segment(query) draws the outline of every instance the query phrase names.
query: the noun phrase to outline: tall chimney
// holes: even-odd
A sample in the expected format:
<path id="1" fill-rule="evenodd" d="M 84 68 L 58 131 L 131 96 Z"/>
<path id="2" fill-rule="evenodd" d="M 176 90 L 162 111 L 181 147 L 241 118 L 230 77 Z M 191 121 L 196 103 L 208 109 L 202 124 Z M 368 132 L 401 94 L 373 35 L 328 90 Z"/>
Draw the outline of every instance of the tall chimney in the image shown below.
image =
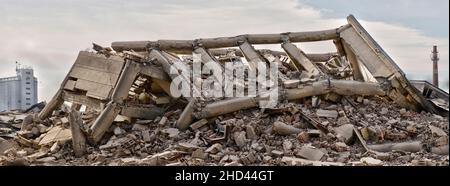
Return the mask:
<path id="1" fill-rule="evenodd" d="M 431 56 L 431 60 L 433 61 L 433 85 L 436 85 L 434 86 L 439 87 L 438 72 L 438 63 L 439 57 L 437 49 L 437 46 L 435 45 L 434 44 Z"/>

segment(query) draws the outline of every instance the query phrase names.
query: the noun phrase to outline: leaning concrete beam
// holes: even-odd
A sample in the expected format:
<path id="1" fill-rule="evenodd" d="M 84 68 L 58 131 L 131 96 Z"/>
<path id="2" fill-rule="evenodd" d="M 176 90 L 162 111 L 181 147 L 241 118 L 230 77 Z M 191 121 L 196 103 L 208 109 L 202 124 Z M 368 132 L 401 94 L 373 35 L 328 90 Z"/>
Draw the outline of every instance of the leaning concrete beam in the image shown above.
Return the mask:
<path id="1" fill-rule="evenodd" d="M 361 71 L 361 68 L 357 57 L 354 52 L 351 48 L 345 41 L 341 41 L 342 47 L 343 45 L 343 50 L 345 51 L 346 57 L 351 66 L 354 80 L 360 81 L 364 81 L 364 77 Z"/>
<path id="2" fill-rule="evenodd" d="M 259 63 L 264 63 L 263 59 L 262 58 L 259 54 L 254 48 L 248 41 L 242 41 L 239 45 L 239 47 L 246 59 L 249 65 L 249 69 L 252 71 L 256 71 L 258 62 Z"/>
<path id="3" fill-rule="evenodd" d="M 320 71 L 307 57 L 304 53 L 303 51 L 302 51 L 293 44 L 289 42 L 287 42 L 282 44 L 282 48 L 284 49 L 291 60 L 299 70 L 304 70 L 311 74 L 316 76 L 317 75 L 321 72 Z"/>
<path id="4" fill-rule="evenodd" d="M 278 44 L 282 43 L 284 37 L 288 38 L 292 42 L 311 42 L 316 41 L 331 40 L 335 39 L 339 37 L 339 32 L 349 25 L 346 25 L 339 28 L 327 30 L 320 31 L 302 32 L 295 32 L 276 34 L 250 34 L 231 37 L 225 37 L 211 38 L 192 40 L 169 40 L 147 41 L 125 41 L 113 42 L 111 45 L 112 48 L 117 51 L 129 50 L 140 51 L 146 51 L 149 46 L 157 46 L 160 50 L 175 51 L 191 52 L 194 48 L 193 47 L 194 42 L 202 44 L 204 48 L 213 48 L 236 47 L 240 44 L 237 42 L 243 39 L 247 39 L 250 44 Z"/>
<path id="5" fill-rule="evenodd" d="M 193 114 L 195 106 L 195 101 L 194 99 L 190 99 L 189 103 L 188 103 L 183 111 L 180 115 L 179 119 L 178 119 L 176 124 L 178 129 L 183 130 L 187 130 L 194 119 L 194 118 Z"/>
<path id="6" fill-rule="evenodd" d="M 154 119 L 159 116 L 161 116 L 164 114 L 164 110 L 161 108 L 154 106 L 147 107 L 129 106 L 123 106 L 120 113 L 121 115 L 126 116 L 132 118 L 149 119 Z"/>
<path id="7" fill-rule="evenodd" d="M 216 59 L 215 59 L 211 53 L 211 51 L 209 51 L 203 47 L 196 47 L 193 51 L 193 55 L 194 53 L 200 55 L 201 59 L 201 63 L 204 64 L 208 62 L 211 62 L 218 63 Z"/>
<path id="8" fill-rule="evenodd" d="M 100 141 L 104 134 L 108 129 L 111 125 L 115 118 L 119 113 L 120 111 L 120 107 L 118 107 L 116 103 L 111 102 L 107 104 L 106 108 L 102 111 L 93 124 L 90 129 L 90 137 L 94 143 L 98 143 Z"/>
<path id="9" fill-rule="evenodd" d="M 59 107 L 63 104 L 64 100 L 62 96 L 62 90 L 60 89 L 54 96 L 50 101 L 43 109 L 38 115 L 39 119 L 43 120 L 51 115 L 53 111 Z"/>

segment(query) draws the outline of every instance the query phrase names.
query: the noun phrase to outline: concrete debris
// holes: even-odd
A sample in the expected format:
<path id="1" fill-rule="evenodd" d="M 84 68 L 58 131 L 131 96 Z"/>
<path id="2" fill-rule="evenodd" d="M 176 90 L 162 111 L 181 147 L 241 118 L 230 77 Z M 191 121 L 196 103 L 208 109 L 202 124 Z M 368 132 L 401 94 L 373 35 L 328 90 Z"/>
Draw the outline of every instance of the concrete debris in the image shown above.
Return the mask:
<path id="1" fill-rule="evenodd" d="M 202 127 L 209 122 L 205 119 L 201 119 L 203 120 L 200 120 L 194 123 L 190 126 L 192 128 L 190 129 L 196 130 Z"/>
<path id="2" fill-rule="evenodd" d="M 296 155 L 303 158 L 310 160 L 317 161 L 321 159 L 324 155 L 324 154 L 321 150 L 306 146 L 305 146 L 301 148 Z"/>
<path id="3" fill-rule="evenodd" d="M 70 129 L 65 129 L 59 126 L 55 126 L 57 127 L 54 127 L 47 132 L 39 142 L 39 145 L 45 145 L 56 142 L 61 142 L 63 143 L 69 140 L 71 140 L 72 136 L 71 131 Z"/>
<path id="4" fill-rule="evenodd" d="M 164 116 L 163 116 L 159 122 L 158 124 L 161 126 L 164 126 L 166 123 L 168 118 Z"/>
<path id="5" fill-rule="evenodd" d="M 243 147 L 247 144 L 246 133 L 245 131 L 240 131 L 242 132 L 238 132 L 234 133 L 234 137 L 236 145 L 240 146 L 238 147 Z"/>
<path id="6" fill-rule="evenodd" d="M 282 151 L 276 150 L 272 150 L 271 153 L 274 157 L 281 157 L 284 153 Z"/>
<path id="7" fill-rule="evenodd" d="M 206 153 L 215 154 L 221 151 L 222 151 L 222 145 L 220 143 L 216 143 L 214 144 L 205 150 Z"/>
<path id="8" fill-rule="evenodd" d="M 224 166 L 242 166 L 242 164 L 241 164 L 237 161 L 232 161 L 232 162 L 224 164 Z"/>
<path id="9" fill-rule="evenodd" d="M 343 138 L 346 143 L 350 142 L 351 139 L 352 141 L 354 130 L 354 126 L 350 124 L 346 124 L 338 127 L 334 129 L 336 133 L 338 138 L 341 137 Z"/>
<path id="10" fill-rule="evenodd" d="M 129 41 L 112 43 L 109 48 L 94 44 L 93 51 L 80 51 L 72 67 L 54 96 L 43 108 L 37 107 L 24 113 L 19 111 L 0 112 L 0 165 L 116 165 L 184 166 L 207 165 L 229 166 L 252 165 L 304 165 L 327 166 L 362 165 L 438 165 L 448 166 L 448 94 L 433 85 L 413 83 L 405 77 L 404 73 L 353 16 L 348 16 L 346 25 L 339 28 L 315 32 L 291 32 L 280 34 L 264 34 L 189 40 Z M 224 63 L 242 64 L 247 63 L 244 77 L 248 79 L 259 63 L 279 64 L 276 80 L 271 82 L 280 94 L 271 108 L 263 107 L 258 103 L 266 103 L 266 92 L 246 97 L 212 97 L 209 92 L 201 92 L 202 81 L 216 77 L 205 73 L 198 77 L 185 77 L 184 73 L 172 73 L 171 69 L 178 64 L 184 69 L 192 69 L 195 54 L 201 54 L 200 63 L 212 62 L 223 68 Z M 339 53 L 307 54 L 296 43 L 333 40 Z M 174 79 L 192 81 L 192 93 L 199 95 L 195 97 L 184 95 L 178 98 L 178 92 L 171 85 Z M 280 44 L 283 51 L 257 50 L 253 47 L 257 44 L 264 46 L 270 44 Z M 250 83 L 235 81 L 230 87 L 234 90 L 248 90 Z M 225 79 L 237 76 L 224 73 Z M 65 102 L 73 103 L 70 108 Z"/>
<path id="11" fill-rule="evenodd" d="M 412 166 L 435 166 L 435 162 L 434 164 L 431 160 L 427 159 L 424 159 L 426 160 L 412 160 L 411 163 Z"/>
<path id="12" fill-rule="evenodd" d="M 282 145 L 285 152 L 290 151 L 293 147 L 293 145 L 291 141 L 287 140 L 284 140 Z"/>
<path id="13" fill-rule="evenodd" d="M 344 163 L 336 162 L 330 162 L 314 161 L 298 158 L 294 157 L 290 157 L 284 156 L 281 160 L 281 162 L 285 163 L 290 166 L 342 166 L 346 165 Z"/>
<path id="14" fill-rule="evenodd" d="M 149 128 L 145 125 L 139 124 L 134 124 L 132 128 L 133 131 L 143 131 Z M 118 129 L 121 131 L 122 131 L 120 128 Z"/>
<path id="15" fill-rule="evenodd" d="M 254 127 L 253 127 L 249 125 L 246 126 L 246 130 L 247 138 L 253 140 L 259 139 L 258 138 L 258 137 L 255 131 Z"/>
<path id="16" fill-rule="evenodd" d="M 177 136 L 178 136 L 179 132 L 180 131 L 176 128 L 166 128 L 168 129 L 164 129 L 161 131 L 169 136 L 169 138 L 173 138 Z"/>
<path id="17" fill-rule="evenodd" d="M 308 133 L 304 131 L 302 132 L 297 135 L 297 139 L 301 142 L 304 143 L 309 142 L 310 137 Z"/>
<path id="18" fill-rule="evenodd" d="M 208 154 L 203 151 L 205 150 L 199 149 L 196 150 L 192 152 L 192 158 L 206 159 L 208 155 Z"/>
<path id="19" fill-rule="evenodd" d="M 14 141 L 4 140 L 0 140 L 0 155 L 4 155 L 4 154 L 7 150 L 14 149 L 15 146 L 18 146 L 16 142 Z"/>
<path id="20" fill-rule="evenodd" d="M 447 136 L 447 134 L 441 129 L 437 127 L 431 125 L 427 126 L 429 127 L 433 135 L 440 136 Z"/>
<path id="21" fill-rule="evenodd" d="M 23 150 L 18 151 L 16 153 L 17 157 L 22 158 L 28 155 L 27 151 Z"/>
<path id="22" fill-rule="evenodd" d="M 51 146 L 50 151 L 52 153 L 56 153 L 60 148 L 59 142 L 56 142 Z"/>
<path id="23" fill-rule="evenodd" d="M 435 154 L 442 155 L 448 155 L 449 153 L 449 145 L 444 145 L 442 146 L 436 147 L 432 147 L 431 152 Z"/>
<path id="24" fill-rule="evenodd" d="M 385 107 L 383 107 L 380 112 L 381 115 L 386 115 L 388 113 L 388 109 Z"/>
<path id="25" fill-rule="evenodd" d="M 336 142 L 334 145 L 334 149 L 338 152 L 348 151 L 350 149 L 349 146 L 348 147 L 345 143 L 341 142 Z"/>
<path id="26" fill-rule="evenodd" d="M 145 130 L 141 132 L 142 138 L 144 142 L 151 142 L 152 140 L 152 135 L 151 137 L 150 132 L 149 130 Z"/>
<path id="27" fill-rule="evenodd" d="M 449 140 L 448 136 L 444 136 L 437 138 L 434 142 L 434 146 L 440 146 L 447 145 L 449 144 Z"/>

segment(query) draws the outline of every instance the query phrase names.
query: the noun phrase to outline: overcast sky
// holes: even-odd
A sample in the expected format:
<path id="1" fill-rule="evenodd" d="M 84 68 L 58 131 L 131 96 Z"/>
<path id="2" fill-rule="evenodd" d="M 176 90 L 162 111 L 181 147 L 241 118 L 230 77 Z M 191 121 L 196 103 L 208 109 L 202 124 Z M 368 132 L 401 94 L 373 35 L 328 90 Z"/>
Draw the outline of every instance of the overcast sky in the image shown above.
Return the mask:
<path id="1" fill-rule="evenodd" d="M 396 62 L 411 79 L 422 79 L 431 80 L 432 64 L 429 58 L 432 45 L 437 44 L 440 52 L 440 86 L 448 91 L 449 73 L 449 39 L 448 0 L 431 0 L 427 1 L 417 0 L 337 0 L 333 1 L 317 0 L 225 0 L 221 1 L 201 0 L 169 0 L 161 1 L 141 0 L 104 0 L 100 1 L 86 0 L 30 0 L 26 1 L 16 0 L 0 0 L 0 77 L 14 76 L 15 61 L 35 69 L 35 74 L 39 81 L 39 100 L 48 100 L 53 96 L 80 51 L 91 47 L 91 43 L 95 42 L 107 46 L 113 41 L 126 40 L 191 39 L 205 37 L 232 36 L 247 33 L 272 33 L 319 30 L 334 28 L 346 24 L 346 15 L 353 14 L 374 38 Z M 320 42 L 318 43 L 302 43 L 298 46 L 307 52 L 328 52 L 336 50 L 330 42 Z"/>

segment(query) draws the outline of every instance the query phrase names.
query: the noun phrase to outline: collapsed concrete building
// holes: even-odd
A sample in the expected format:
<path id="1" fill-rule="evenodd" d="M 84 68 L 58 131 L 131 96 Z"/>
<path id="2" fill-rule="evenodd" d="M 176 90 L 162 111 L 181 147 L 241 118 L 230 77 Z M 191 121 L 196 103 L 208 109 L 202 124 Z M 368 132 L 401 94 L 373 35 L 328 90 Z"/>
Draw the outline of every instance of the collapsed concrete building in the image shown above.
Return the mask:
<path id="1" fill-rule="evenodd" d="M 146 123 L 155 123 L 162 126 L 167 125 L 169 117 L 176 120 L 169 123 L 177 128 L 175 133 L 165 130 L 171 137 L 185 131 L 197 131 L 203 128 L 212 128 L 215 134 L 205 140 L 210 147 L 206 151 L 212 151 L 229 138 L 234 139 L 237 146 L 243 146 L 242 138 L 249 139 L 258 139 L 252 128 L 246 128 L 243 136 L 224 121 L 219 121 L 228 114 L 234 115 L 246 109 L 258 108 L 258 101 L 265 98 L 261 95 L 235 98 L 206 99 L 190 97 L 179 98 L 172 95 L 170 88 L 171 81 L 182 73 L 170 72 L 173 63 L 183 64 L 189 70 L 193 64 L 193 55 L 201 54 L 200 63 L 211 61 L 223 67 L 225 63 L 247 61 L 249 70 L 253 70 L 258 62 L 279 64 L 278 90 L 281 98 L 279 107 L 274 109 L 261 109 L 262 113 L 282 113 L 289 112 L 297 116 L 315 130 L 305 132 L 288 121 L 275 121 L 270 127 L 272 133 L 283 135 L 296 135 L 301 142 L 313 136 L 326 136 L 332 133 L 340 133 L 346 144 L 351 136 L 361 143 L 365 151 L 378 153 L 396 150 L 419 152 L 422 148 L 422 144 L 414 142 L 401 144 L 379 145 L 368 146 L 366 142 L 371 124 L 364 121 L 342 122 L 336 127 L 332 127 L 324 122 L 320 122 L 306 111 L 291 108 L 287 110 L 282 105 L 296 104 L 300 105 L 307 104 L 317 108 L 320 101 L 353 106 L 373 97 L 381 98 L 412 112 L 434 114 L 441 121 L 448 120 L 448 94 L 429 84 L 408 81 L 404 73 L 351 14 L 347 24 L 335 29 L 306 32 L 294 32 L 275 34 L 248 34 L 240 36 L 185 40 L 131 41 L 113 42 L 109 48 L 94 44 L 94 52 L 81 51 L 58 91 L 40 113 L 23 122 L 22 129 L 31 124 L 53 120 L 64 102 L 72 102 L 72 109 L 66 109 L 67 121 L 58 123 L 70 123 L 70 127 L 60 127 L 56 133 L 72 133 L 62 138 L 72 139 L 73 153 L 79 157 L 87 152 L 87 146 L 101 147 L 111 143 L 111 127 L 117 122 Z M 321 54 L 306 54 L 293 43 L 332 40 L 337 52 Z M 298 151 L 314 155 L 298 158 L 285 156 L 280 160 L 288 164 L 341 165 L 340 163 L 321 163 L 318 150 L 303 147 Z M 345 111 L 317 109 L 315 116 L 328 118 L 349 117 Z M 284 52 L 265 49 L 255 50 L 254 45 L 280 44 Z M 86 122 L 79 111 L 83 105 L 86 109 L 84 115 L 90 112 L 97 113 Z M 448 165 L 448 142 L 439 144 L 438 154 L 447 154 Z M 21 143 L 43 145 L 43 135 L 37 143 L 19 136 Z M 272 150 L 268 153 L 281 158 L 282 152 Z M 251 159 L 247 153 L 247 160 L 231 161 L 247 164 Z M 113 134 L 124 133 L 115 127 Z M 181 106 L 181 113 L 173 109 Z M 375 160 L 366 158 L 364 162 L 372 162 Z M 196 147 L 197 156 L 203 157 Z M 151 157 L 162 156 L 158 154 Z M 147 133 L 144 138 L 149 138 Z"/>

